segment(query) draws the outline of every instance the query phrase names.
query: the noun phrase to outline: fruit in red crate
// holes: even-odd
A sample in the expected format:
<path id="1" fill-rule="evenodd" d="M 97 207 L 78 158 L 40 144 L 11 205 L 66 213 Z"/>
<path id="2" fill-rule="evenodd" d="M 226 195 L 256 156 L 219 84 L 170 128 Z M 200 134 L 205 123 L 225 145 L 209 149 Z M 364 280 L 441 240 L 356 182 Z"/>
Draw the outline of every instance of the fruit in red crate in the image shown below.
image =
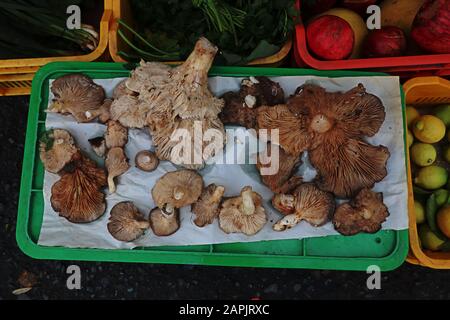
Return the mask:
<path id="1" fill-rule="evenodd" d="M 337 1 L 338 0 L 302 0 L 301 3 L 301 10 L 303 10 L 305 14 L 304 17 L 310 17 L 324 12 L 328 10 L 334 6 Z"/>
<path id="2" fill-rule="evenodd" d="M 401 28 L 391 26 L 387 26 L 380 29 L 371 31 L 365 41 L 363 48 L 363 55 L 370 58 L 373 57 L 394 57 L 403 55 L 405 52 L 407 47 L 407 43 L 405 34 Z"/>
<path id="3" fill-rule="evenodd" d="M 427 0 L 420 10 L 415 18 L 411 35 L 414 40 L 423 50 L 434 53 L 443 54 L 450 53 L 450 0 Z"/>
<path id="4" fill-rule="evenodd" d="M 318 57 L 325 60 L 340 60 L 348 58 L 352 54 L 354 43 L 354 33 L 349 23 L 337 16 L 326 15 L 313 19 L 308 25 L 306 30 L 307 41 L 310 51 Z"/>
<path id="5" fill-rule="evenodd" d="M 426 0 L 385 0 L 380 4 L 381 10 L 381 26 L 395 26 L 401 28 L 405 32 L 408 37 L 410 34 L 413 22 L 420 8 Z"/>
<path id="6" fill-rule="evenodd" d="M 355 12 L 361 15 L 365 15 L 368 7 L 372 5 L 376 4 L 377 0 L 342 0 L 342 6 Z"/>

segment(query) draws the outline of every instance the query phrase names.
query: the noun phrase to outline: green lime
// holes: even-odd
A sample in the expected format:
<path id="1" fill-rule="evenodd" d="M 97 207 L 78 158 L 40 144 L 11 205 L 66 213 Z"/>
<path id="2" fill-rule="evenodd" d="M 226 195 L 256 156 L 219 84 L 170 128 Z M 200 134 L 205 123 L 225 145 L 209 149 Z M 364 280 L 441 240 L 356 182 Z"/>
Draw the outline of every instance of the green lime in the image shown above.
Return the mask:
<path id="1" fill-rule="evenodd" d="M 448 191 L 444 189 L 441 189 L 434 192 L 435 198 L 436 203 L 438 207 L 440 207 L 447 203 L 448 197 L 449 197 L 449 193 Z"/>
<path id="2" fill-rule="evenodd" d="M 444 244 L 446 242 L 445 241 L 441 239 L 435 234 L 432 231 L 427 224 L 423 224 L 419 226 L 418 232 L 421 243 L 424 248 L 435 251 L 439 250 L 440 246 Z"/>
<path id="3" fill-rule="evenodd" d="M 432 165 L 435 161 L 437 156 L 437 152 L 434 146 L 430 144 L 422 143 L 415 143 L 411 148 L 410 155 L 411 153 L 411 160 L 417 165 L 423 167 Z"/>
<path id="4" fill-rule="evenodd" d="M 437 166 L 431 166 L 421 168 L 418 172 L 414 180 L 415 184 L 422 188 L 426 189 L 431 190 L 439 189 L 447 183 L 448 178 L 448 174 L 445 168 Z"/>
<path id="5" fill-rule="evenodd" d="M 445 126 L 450 126 L 450 104 L 445 104 L 447 105 L 442 105 L 435 108 L 434 111 L 434 115 L 440 119 L 444 122 Z"/>
<path id="6" fill-rule="evenodd" d="M 419 112 L 413 107 L 411 106 L 407 106 L 405 110 L 406 112 L 406 116 L 407 124 L 408 128 L 414 121 L 415 120 L 420 116 Z"/>
<path id="7" fill-rule="evenodd" d="M 419 224 L 423 223 L 425 220 L 425 210 L 423 206 L 420 202 L 416 200 L 414 203 L 416 220 L 416 223 Z"/>

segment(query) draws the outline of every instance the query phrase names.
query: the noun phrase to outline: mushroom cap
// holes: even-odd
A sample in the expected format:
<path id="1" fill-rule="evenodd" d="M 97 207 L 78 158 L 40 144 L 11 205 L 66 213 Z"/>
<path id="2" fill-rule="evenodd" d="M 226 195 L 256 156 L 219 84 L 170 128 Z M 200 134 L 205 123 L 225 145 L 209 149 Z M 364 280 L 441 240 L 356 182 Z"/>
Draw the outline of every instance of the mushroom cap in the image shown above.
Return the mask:
<path id="1" fill-rule="evenodd" d="M 110 193 L 114 193 L 116 189 L 115 183 L 114 182 L 114 178 L 119 176 L 126 172 L 130 167 L 128 163 L 128 160 L 125 154 L 123 149 L 119 147 L 115 147 L 108 150 L 107 155 L 105 160 L 105 164 L 108 174 L 108 184 Z"/>
<path id="2" fill-rule="evenodd" d="M 93 161 L 78 153 L 75 157 L 70 166 L 66 166 L 61 176 L 61 179 L 54 184 L 51 189 L 51 204 L 53 209 L 69 221 L 75 223 L 87 223 L 96 220 L 104 214 L 106 208 L 105 199 L 105 195 L 100 191 L 102 187 L 106 185 L 106 175 L 104 170 L 98 167 Z"/>
<path id="3" fill-rule="evenodd" d="M 129 242 L 135 240 L 144 234 L 146 229 L 150 227 L 149 223 L 135 205 L 131 202 L 127 201 L 128 202 L 121 202 L 117 204 L 111 209 L 109 221 L 107 225 L 108 230 L 112 236 L 116 239 L 120 241 Z"/>
<path id="4" fill-rule="evenodd" d="M 96 155 L 102 158 L 105 157 L 106 151 L 106 145 L 104 137 L 100 136 L 88 140 L 92 148 Z"/>
<path id="5" fill-rule="evenodd" d="M 130 95 L 123 95 L 117 99 L 112 102 L 110 110 L 111 118 L 112 120 L 119 121 L 124 127 L 131 128 L 143 128 L 146 124 L 146 118 L 149 111 L 150 107 L 149 103 L 138 97 Z"/>
<path id="6" fill-rule="evenodd" d="M 166 86 L 169 82 L 171 74 L 173 70 L 170 66 L 159 62 L 146 62 L 141 59 L 140 65 L 136 69 L 132 71 L 129 79 L 127 79 L 125 84 L 127 88 L 133 92 L 140 93 L 147 91 L 150 91 L 154 89 L 160 89 Z"/>
<path id="7" fill-rule="evenodd" d="M 209 184 L 203 191 L 198 201 L 191 205 L 191 210 L 196 216 L 194 223 L 199 227 L 203 227 L 207 225 L 212 223 L 219 213 L 219 207 L 226 188 L 222 186 L 218 186 L 214 184 Z"/>
<path id="8" fill-rule="evenodd" d="M 161 208 L 168 204 L 176 208 L 180 208 L 191 204 L 197 201 L 202 192 L 203 186 L 203 179 L 199 174 L 191 170 L 184 169 L 176 171 L 169 172 L 162 176 L 156 183 L 152 189 L 152 197 L 156 205 Z"/>
<path id="9" fill-rule="evenodd" d="M 128 141 L 128 129 L 121 125 L 118 121 L 111 120 L 107 122 L 107 129 L 104 136 L 105 138 L 106 147 L 109 149 L 116 147 L 124 147 Z"/>
<path id="10" fill-rule="evenodd" d="M 40 158 L 46 170 L 52 173 L 58 173 L 72 160 L 73 156 L 79 152 L 79 150 L 75 143 L 75 141 L 68 131 L 61 129 L 50 129 L 43 134 L 40 140 L 39 151 L 40 149 Z"/>
<path id="11" fill-rule="evenodd" d="M 253 191 L 251 187 L 247 186 L 242 189 L 240 196 L 228 199 L 223 202 L 219 215 L 219 227 L 226 233 L 242 233 L 250 236 L 255 234 L 261 230 L 267 222 L 267 218 L 264 207 L 262 205 L 262 197 L 257 193 Z"/>
<path id="12" fill-rule="evenodd" d="M 124 79 L 117 84 L 113 91 L 112 97 L 114 100 L 120 98 L 121 96 L 128 95 L 134 95 L 137 93 L 127 88 L 127 85 L 126 84 L 128 79 Z"/>
<path id="13" fill-rule="evenodd" d="M 334 214 L 333 221 L 335 228 L 338 232 L 344 235 L 354 235 L 361 232 L 370 233 L 374 233 L 380 230 L 384 221 L 386 220 L 389 215 L 388 209 L 383 202 L 383 197 L 382 193 L 376 193 L 369 189 L 365 188 L 360 191 L 355 198 L 350 201 L 339 206 Z"/>
<path id="14" fill-rule="evenodd" d="M 168 236 L 173 234 L 180 228 L 180 224 L 179 211 L 177 208 L 163 209 L 157 207 L 150 211 L 149 217 L 150 225 L 155 235 L 160 236 Z"/>
<path id="15" fill-rule="evenodd" d="M 136 167 L 143 171 L 150 172 L 154 171 L 158 166 L 159 164 L 159 160 L 156 155 L 152 152 L 150 151 L 145 150 L 138 152 L 135 157 L 135 161 Z"/>
<path id="16" fill-rule="evenodd" d="M 262 182 L 267 186 L 275 193 L 288 193 L 301 184 L 303 180 L 302 177 L 296 176 L 294 175 L 297 169 L 301 164 L 301 157 L 293 156 L 285 152 L 282 148 L 278 148 L 278 158 L 272 151 L 274 146 L 279 147 L 273 144 L 269 143 L 267 145 L 267 151 L 259 153 L 256 166 L 260 174 Z M 278 169 L 274 175 L 265 175 L 262 171 L 263 168 L 269 168 L 274 164 L 269 161 L 271 160 L 278 161 Z"/>
<path id="17" fill-rule="evenodd" d="M 102 87 L 94 83 L 92 79 L 85 75 L 81 74 L 69 74 L 58 78 L 52 83 L 51 88 L 54 98 L 49 108 L 48 112 L 55 112 L 64 114 L 69 113 L 79 122 L 85 122 L 93 120 L 93 116 L 89 117 L 86 115 L 86 111 L 99 109 L 102 105 L 105 98 L 105 91 Z"/>

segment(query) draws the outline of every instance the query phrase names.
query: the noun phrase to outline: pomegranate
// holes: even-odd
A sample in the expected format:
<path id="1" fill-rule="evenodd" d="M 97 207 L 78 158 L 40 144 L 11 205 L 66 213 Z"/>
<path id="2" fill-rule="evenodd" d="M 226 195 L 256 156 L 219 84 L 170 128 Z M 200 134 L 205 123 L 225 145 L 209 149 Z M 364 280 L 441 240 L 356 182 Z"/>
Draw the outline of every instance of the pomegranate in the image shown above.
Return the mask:
<path id="1" fill-rule="evenodd" d="M 374 30 L 370 32 L 365 41 L 363 47 L 363 55 L 367 57 L 391 57 L 400 56 L 404 54 L 407 48 L 407 42 L 405 34 L 403 30 L 397 27 L 391 26 L 387 26 L 378 30 Z"/>
<path id="2" fill-rule="evenodd" d="M 324 15 L 314 19 L 307 25 L 306 32 L 307 42 L 311 52 L 318 57 L 325 60 L 340 60 L 348 58 L 351 54 L 353 50 L 355 38 L 354 33 L 349 23 L 340 17 L 329 15 Z"/>
<path id="3" fill-rule="evenodd" d="M 432 53 L 445 54 L 450 53 L 450 0 L 426 0 L 426 1 L 419 11 L 414 21 L 411 35 L 415 42 L 424 50 Z"/>

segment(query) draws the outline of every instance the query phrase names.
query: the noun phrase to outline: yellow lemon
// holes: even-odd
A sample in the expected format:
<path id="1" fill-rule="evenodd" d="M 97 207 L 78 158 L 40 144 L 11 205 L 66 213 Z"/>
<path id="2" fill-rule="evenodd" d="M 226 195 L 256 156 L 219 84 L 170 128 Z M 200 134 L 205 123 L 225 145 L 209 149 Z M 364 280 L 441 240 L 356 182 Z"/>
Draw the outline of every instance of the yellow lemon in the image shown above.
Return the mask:
<path id="1" fill-rule="evenodd" d="M 448 174 L 446 169 L 441 167 L 432 165 L 427 167 L 421 168 L 418 172 L 413 182 L 418 186 L 425 189 L 432 190 L 438 189 L 444 186 L 447 182 L 448 178 Z"/>
<path id="2" fill-rule="evenodd" d="M 407 125 L 409 128 L 413 122 L 420 116 L 419 112 L 413 107 L 411 106 L 407 106 L 405 110 L 406 111 L 406 115 Z"/>
<path id="3" fill-rule="evenodd" d="M 407 133 L 407 143 L 409 149 L 412 145 L 414 141 L 414 137 L 410 130 L 408 128 Z"/>
<path id="4" fill-rule="evenodd" d="M 436 217 L 437 224 L 442 233 L 448 238 L 450 238 L 450 205 L 446 205 L 445 207 L 441 208 Z"/>
<path id="5" fill-rule="evenodd" d="M 420 143 L 415 143 L 411 148 L 410 154 L 411 156 L 411 160 L 417 165 L 423 167 L 432 165 L 435 161 L 437 156 L 437 152 L 434 146 L 430 144 Z"/>
<path id="6" fill-rule="evenodd" d="M 425 220 L 425 210 L 423 206 L 420 202 L 416 200 L 414 203 L 415 213 L 416 219 L 416 223 L 419 224 L 423 223 Z"/>
<path id="7" fill-rule="evenodd" d="M 427 224 L 423 224 L 419 226 L 418 233 L 423 247 L 427 249 L 435 251 L 439 250 L 440 246 L 444 244 L 446 242 L 445 241 L 441 239 L 434 233 L 432 231 Z"/>
<path id="8" fill-rule="evenodd" d="M 443 121 L 436 117 L 431 115 L 424 115 L 417 118 L 413 125 L 413 132 L 416 138 L 422 142 L 427 143 L 436 143 L 440 141 L 445 136 L 446 130 L 445 123 L 444 125 Z"/>

